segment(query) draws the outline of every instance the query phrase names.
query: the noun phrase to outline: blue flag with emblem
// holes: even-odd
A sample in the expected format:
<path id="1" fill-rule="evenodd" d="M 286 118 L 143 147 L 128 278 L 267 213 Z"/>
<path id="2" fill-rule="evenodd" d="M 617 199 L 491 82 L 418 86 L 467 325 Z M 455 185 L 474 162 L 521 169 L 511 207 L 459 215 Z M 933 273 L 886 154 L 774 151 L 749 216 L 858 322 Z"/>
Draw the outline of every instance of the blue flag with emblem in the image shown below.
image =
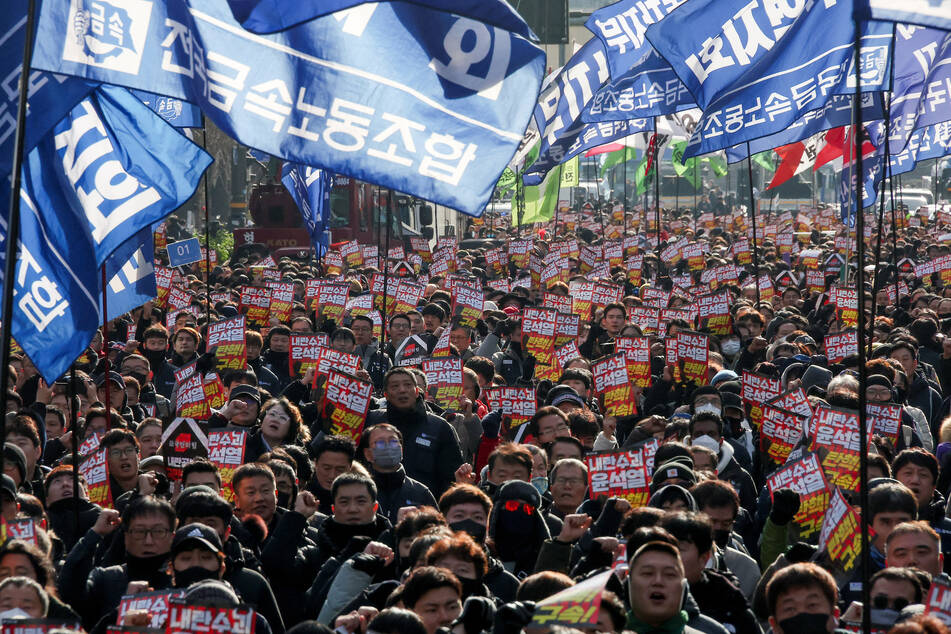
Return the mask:
<path id="1" fill-rule="evenodd" d="M 919 25 L 951 31 L 951 0 L 863 0 L 863 9 L 868 17 L 872 19 Z"/>
<path id="2" fill-rule="evenodd" d="M 891 176 L 909 172 L 915 169 L 919 161 L 941 158 L 951 153 L 951 121 L 946 121 L 915 130 L 902 151 L 897 154 L 890 155 Z"/>
<path id="3" fill-rule="evenodd" d="M 616 83 L 628 74 L 629 70 L 637 66 L 652 47 L 644 36 L 649 26 L 662 20 L 686 0 L 621 0 L 593 12 L 584 25 L 600 39 L 607 54 L 611 80 Z"/>
<path id="4" fill-rule="evenodd" d="M 20 248 L 14 284 L 13 335 L 48 383 L 59 377 L 85 348 L 100 324 L 102 292 L 100 266 L 107 265 L 107 284 L 115 278 L 108 269 L 120 272 L 120 282 L 136 286 L 126 297 L 116 297 L 117 309 L 152 289 L 140 285 L 148 267 L 138 267 L 139 257 L 150 266 L 151 252 L 135 255 L 143 243 L 140 235 L 186 201 L 193 193 L 212 158 L 167 123 L 128 91 L 114 86 L 102 86 L 74 107 L 24 159 L 21 195 L 21 227 Z M 135 270 L 124 268 L 135 257 Z M 112 292 L 123 293 L 117 284 Z"/>
<path id="5" fill-rule="evenodd" d="M 371 3 L 264 36 L 246 32 L 234 18 L 225 0 L 72 0 L 67 11 L 45 2 L 40 14 L 34 67 L 175 97 L 198 105 L 209 119 L 238 142 L 292 162 L 320 167 L 418 196 L 474 216 L 481 214 L 501 173 L 518 146 L 535 103 L 544 68 L 544 51 L 512 32 L 468 18 L 400 2 Z"/>
<path id="6" fill-rule="evenodd" d="M 695 0 L 679 7 L 665 18 L 647 28 L 646 37 L 669 63 L 705 112 L 684 153 L 687 158 L 784 130 L 806 112 L 823 107 L 834 94 L 848 94 L 854 90 L 852 1 L 797 3 L 791 7 L 784 3 L 760 3 L 743 0 Z M 887 23 L 867 23 L 863 25 L 861 64 L 861 85 L 865 92 L 887 90 L 892 25 Z"/>
<path id="7" fill-rule="evenodd" d="M 272 33 L 284 30 L 310 20 L 337 12 L 349 10 L 367 10 L 357 5 L 365 4 L 364 0 L 279 0 L 228 0 L 234 17 L 246 29 L 255 33 Z M 523 18 L 505 0 L 403 0 L 433 10 L 452 13 L 513 32 L 527 39 L 537 39 Z"/>
<path id="8" fill-rule="evenodd" d="M 0 177 L 11 173 L 19 96 L 19 81 L 22 68 L 28 0 L 8 0 L 0 13 L 0 86 Z M 34 70 L 30 75 L 28 99 L 29 106 L 25 134 L 25 151 L 29 150 L 77 103 L 95 88 L 95 84 L 78 79 Z"/>
<path id="9" fill-rule="evenodd" d="M 153 226 L 144 228 L 135 236 L 116 249 L 105 263 L 106 275 L 106 293 L 107 319 L 112 320 L 140 306 L 157 296 L 157 284 L 153 266 L 154 250 Z"/>
<path id="10" fill-rule="evenodd" d="M 754 139 L 749 142 L 749 150 L 753 155 L 811 137 L 819 132 L 851 124 L 853 95 L 833 95 L 826 105 L 821 108 L 808 112 L 786 129 L 770 136 Z M 861 106 L 863 121 L 873 121 L 884 118 L 884 102 L 882 93 L 863 93 Z M 748 155 L 746 142 L 726 149 L 727 163 L 734 163 L 746 159 Z"/>
<path id="11" fill-rule="evenodd" d="M 180 99 L 158 95 L 144 91 L 133 90 L 133 94 L 154 111 L 173 126 L 183 128 L 202 128 L 201 111 L 196 106 Z"/>
<path id="12" fill-rule="evenodd" d="M 951 119 L 951 33 L 927 28 L 904 25 L 896 25 L 894 68 L 895 75 L 889 135 L 889 145 L 891 153 L 898 154 L 903 150 L 915 130 Z"/>
<path id="13" fill-rule="evenodd" d="M 282 167 L 281 180 L 294 199 L 300 211 L 316 254 L 319 256 L 326 252 L 329 247 L 329 235 L 326 231 L 329 219 L 329 200 L 332 183 L 332 177 L 325 170 L 285 162 Z"/>
<path id="14" fill-rule="evenodd" d="M 586 122 L 617 120 L 664 115 L 696 107 L 693 97 L 671 67 L 651 46 L 649 52 L 626 73 L 619 78 L 604 86 L 597 92 L 582 114 L 582 120 Z"/>

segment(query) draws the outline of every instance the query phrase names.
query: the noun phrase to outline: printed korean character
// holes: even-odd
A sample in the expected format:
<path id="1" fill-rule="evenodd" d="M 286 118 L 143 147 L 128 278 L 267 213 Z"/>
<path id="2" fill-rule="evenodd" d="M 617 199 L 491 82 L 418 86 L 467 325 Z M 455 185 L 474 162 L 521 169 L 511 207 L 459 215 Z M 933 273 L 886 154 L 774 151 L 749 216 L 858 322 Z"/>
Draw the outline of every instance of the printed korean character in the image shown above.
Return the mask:
<path id="1" fill-rule="evenodd" d="M 292 99 L 285 82 L 280 79 L 274 79 L 252 86 L 245 98 L 244 109 L 272 121 L 273 125 L 271 131 L 280 133 L 287 118 L 291 113 L 292 107 Z"/>
<path id="2" fill-rule="evenodd" d="M 811 77 L 791 87 L 791 95 L 797 106 L 800 110 L 817 98 L 816 78 Z"/>
<path id="3" fill-rule="evenodd" d="M 692 54 L 684 61 L 691 71 L 702 85 L 711 73 L 717 70 L 735 65 L 734 58 L 724 54 L 724 41 L 719 35 L 704 41 L 698 54 Z"/>
<path id="4" fill-rule="evenodd" d="M 370 107 L 336 97 L 332 102 L 323 136 L 324 141 L 334 149 L 345 152 L 354 152 L 363 148 L 369 133 L 369 127 L 375 110 Z"/>
<path id="5" fill-rule="evenodd" d="M 453 185 L 458 185 L 467 167 L 476 158 L 477 146 L 472 143 L 466 144 L 455 139 L 452 135 L 434 133 L 425 141 L 424 148 L 427 155 L 422 160 L 418 169 L 419 173 Z"/>
<path id="6" fill-rule="evenodd" d="M 417 150 L 413 135 L 413 131 L 420 132 L 425 131 L 425 126 L 400 116 L 385 112 L 381 115 L 383 120 L 387 121 L 391 124 L 371 139 L 373 143 L 382 144 L 389 140 L 391 141 L 383 150 L 372 147 L 367 150 L 368 155 L 407 167 L 412 164 L 413 158 L 409 156 L 400 156 L 398 152 L 397 140 L 404 153 L 415 154 Z"/>
<path id="7" fill-rule="evenodd" d="M 761 97 L 757 96 L 755 99 L 755 103 L 749 105 L 745 108 L 746 122 L 746 127 L 752 127 L 765 122 L 765 118 L 762 116 L 763 106 Z M 792 238 L 791 233 L 788 238 Z M 760 116 L 756 116 L 758 112 Z"/>
<path id="8" fill-rule="evenodd" d="M 723 32 L 730 45 L 736 59 L 741 66 L 749 65 L 760 48 L 767 51 L 771 49 L 774 43 L 763 31 L 756 20 L 753 11 L 759 7 L 758 3 L 749 3 L 743 7 L 734 15 L 733 19 L 723 24 Z M 742 23 L 738 27 L 737 22 Z"/>
<path id="9" fill-rule="evenodd" d="M 17 287 L 27 292 L 14 289 L 14 296 L 18 297 L 17 306 L 39 332 L 43 332 L 56 318 L 62 316 L 69 307 L 69 302 L 63 297 L 58 288 L 57 284 L 44 275 L 38 263 L 29 252 L 25 246 L 21 246 L 17 274 Z"/>
<path id="10" fill-rule="evenodd" d="M 311 128 L 311 116 L 302 116 L 299 125 L 292 125 L 288 127 L 288 133 L 292 135 L 300 137 L 313 142 L 317 142 L 320 138 L 320 134 L 319 130 Z M 316 117 L 324 118 L 326 115 L 326 109 L 311 103 L 307 102 L 306 87 L 300 87 L 295 106 L 295 110 Z M 314 128 L 318 127 L 314 124 Z"/>

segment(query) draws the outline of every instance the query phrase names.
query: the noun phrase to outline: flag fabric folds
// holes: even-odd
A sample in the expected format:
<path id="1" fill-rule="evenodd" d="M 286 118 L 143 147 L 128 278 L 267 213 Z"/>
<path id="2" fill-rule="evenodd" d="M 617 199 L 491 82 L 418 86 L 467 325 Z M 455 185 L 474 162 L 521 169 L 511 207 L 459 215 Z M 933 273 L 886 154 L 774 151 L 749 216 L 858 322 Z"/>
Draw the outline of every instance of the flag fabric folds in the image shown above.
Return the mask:
<path id="1" fill-rule="evenodd" d="M 266 37 L 249 33 L 235 20 L 225 0 L 128 0 L 122 7 L 102 2 L 103 12 L 85 11 L 81 2 L 72 2 L 68 10 L 44 2 L 40 14 L 34 67 L 178 98 L 198 105 L 209 119 L 239 142 L 293 162 L 319 167 L 405 192 L 477 216 L 481 214 L 497 180 L 521 140 L 544 69 L 544 51 L 514 33 L 467 18 L 406 3 L 373 3 L 310 21 Z"/>
<path id="2" fill-rule="evenodd" d="M 285 162 L 282 167 L 281 180 L 294 199 L 300 211 L 316 254 L 319 256 L 325 253 L 329 247 L 329 235 L 327 231 L 330 209 L 329 201 L 333 178 L 324 170 Z"/>
<path id="3" fill-rule="evenodd" d="M 608 54 L 610 77 L 613 82 L 617 82 L 651 50 L 651 46 L 645 37 L 645 32 L 650 25 L 662 20 L 687 0 L 670 0 L 647 2 L 640 0 L 621 0 L 593 12 L 584 25 L 602 42 L 603 48 Z"/>
<path id="4" fill-rule="evenodd" d="M 832 94 L 845 94 L 854 90 L 852 1 L 798 3 L 793 7 L 771 3 L 750 3 L 745 0 L 696 0 L 683 5 L 646 30 L 647 38 L 666 59 L 705 112 L 685 152 L 687 158 L 784 130 L 806 112 L 825 106 Z M 887 89 L 892 29 L 888 23 L 866 23 L 862 32 L 862 91 L 873 91 Z"/>
<path id="5" fill-rule="evenodd" d="M 285 0 L 228 0 L 233 16 L 246 29 L 255 33 L 271 33 L 284 30 L 310 20 L 338 12 L 367 10 L 362 0 L 296 0 L 292 3 Z M 537 39 L 525 21 L 505 0 L 402 0 L 430 9 L 452 13 L 513 32 L 527 39 Z"/>
<path id="6" fill-rule="evenodd" d="M 13 334 L 47 382 L 53 382 L 87 346 L 102 321 L 101 312 L 101 267 L 114 257 L 113 265 L 127 284 L 135 284 L 135 294 L 143 290 L 138 283 L 151 265 L 151 251 L 144 265 L 128 264 L 142 244 L 137 237 L 191 197 L 211 157 L 168 124 L 127 90 L 104 86 L 75 106 L 24 159 L 21 198 L 21 238 L 14 285 Z"/>
<path id="7" fill-rule="evenodd" d="M 133 92 L 141 101 L 173 126 L 183 128 L 202 128 L 201 111 L 196 106 L 180 99 L 153 94 L 148 92 L 134 90 Z"/>

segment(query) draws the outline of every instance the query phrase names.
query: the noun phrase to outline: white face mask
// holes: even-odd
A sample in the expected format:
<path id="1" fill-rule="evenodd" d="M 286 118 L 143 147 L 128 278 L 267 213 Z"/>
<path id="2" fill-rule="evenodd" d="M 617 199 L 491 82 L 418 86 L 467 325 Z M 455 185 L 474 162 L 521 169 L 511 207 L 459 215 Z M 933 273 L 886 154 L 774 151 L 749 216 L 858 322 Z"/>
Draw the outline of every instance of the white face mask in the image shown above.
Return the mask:
<path id="1" fill-rule="evenodd" d="M 720 446 L 718 442 L 708 435 L 702 435 L 691 440 L 691 444 L 694 446 L 698 446 L 707 448 L 713 451 L 719 456 Z"/>
<path id="2" fill-rule="evenodd" d="M 724 341 L 721 345 L 721 349 L 722 353 L 728 356 L 733 356 L 737 354 L 740 350 L 741 346 L 741 342 L 737 339 L 731 339 Z"/>
<path id="3" fill-rule="evenodd" d="M 0 613 L 0 621 L 9 621 L 21 619 L 32 619 L 31 615 L 20 608 L 13 608 Z"/>
<path id="4" fill-rule="evenodd" d="M 717 415 L 721 415 L 721 408 L 712 403 L 705 403 L 695 407 L 695 414 L 708 413 Z"/>

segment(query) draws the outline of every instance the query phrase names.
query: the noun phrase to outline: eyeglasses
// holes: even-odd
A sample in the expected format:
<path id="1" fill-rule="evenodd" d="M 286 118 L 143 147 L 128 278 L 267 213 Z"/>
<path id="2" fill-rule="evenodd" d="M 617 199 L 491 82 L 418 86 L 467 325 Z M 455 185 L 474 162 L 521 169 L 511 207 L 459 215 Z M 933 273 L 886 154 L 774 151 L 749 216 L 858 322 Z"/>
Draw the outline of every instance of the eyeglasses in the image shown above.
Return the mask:
<path id="1" fill-rule="evenodd" d="M 160 540 L 168 537 L 171 532 L 168 528 L 163 528 L 159 527 L 150 529 L 140 528 L 132 529 L 126 532 L 133 538 L 138 541 L 144 541 L 146 536 L 150 536 L 155 540 Z"/>
<path id="2" fill-rule="evenodd" d="M 568 486 L 579 486 L 585 484 L 585 479 L 581 478 L 573 477 L 559 476 L 554 479 L 553 484 L 557 485 Z"/>
<path id="3" fill-rule="evenodd" d="M 905 607 L 910 604 L 909 600 L 903 597 L 897 597 L 893 599 L 887 595 L 882 594 L 872 597 L 872 606 L 876 609 L 892 609 L 896 611 L 900 611 Z"/>
<path id="4" fill-rule="evenodd" d="M 520 510 L 527 515 L 532 515 L 536 508 L 535 506 L 518 500 L 507 500 L 504 505 L 504 510 L 511 512 L 515 512 Z"/>
<path id="5" fill-rule="evenodd" d="M 275 408 L 272 408 L 265 414 L 279 421 L 287 422 L 291 419 L 287 414 Z"/>
<path id="6" fill-rule="evenodd" d="M 393 438 L 388 441 L 378 440 L 373 443 L 373 447 L 377 449 L 383 449 L 387 447 L 395 447 L 400 446 L 400 442 L 398 438 Z"/>
<path id="7" fill-rule="evenodd" d="M 129 447 L 124 449 L 120 448 L 113 448 L 108 450 L 108 456 L 114 458 L 121 458 L 125 456 L 133 456 L 137 455 L 138 451 L 135 447 Z"/>

